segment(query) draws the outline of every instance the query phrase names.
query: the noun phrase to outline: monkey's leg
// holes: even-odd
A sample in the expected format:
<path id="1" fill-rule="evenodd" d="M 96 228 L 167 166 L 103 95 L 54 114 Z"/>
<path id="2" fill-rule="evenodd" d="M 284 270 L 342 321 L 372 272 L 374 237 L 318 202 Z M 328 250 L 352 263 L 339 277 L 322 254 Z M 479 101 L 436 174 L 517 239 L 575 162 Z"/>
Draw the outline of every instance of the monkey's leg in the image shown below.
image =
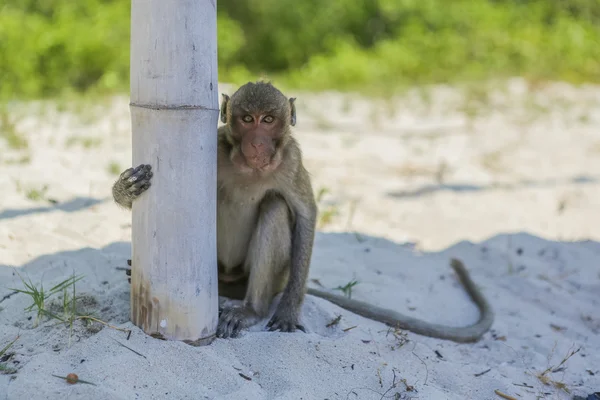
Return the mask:
<path id="1" fill-rule="evenodd" d="M 289 278 L 276 310 L 266 327 L 271 331 L 293 332 L 298 329 L 306 333 L 305 328 L 299 323 L 300 319 L 300 314 L 304 296 L 312 251 L 312 247 L 314 239 L 314 217 L 316 213 L 308 212 L 304 215 L 297 213 L 294 223 L 292 237 L 291 260 L 289 271 Z"/>
<path id="2" fill-rule="evenodd" d="M 245 263 L 245 267 L 249 272 L 247 291 L 242 305 L 225 309 L 220 317 L 217 333 L 218 337 L 225 338 L 238 336 L 241 330 L 254 325 L 267 316 L 270 304 L 275 294 L 282 289 L 289 265 L 291 246 L 291 230 L 289 212 L 287 205 L 281 197 L 269 193 L 260 204 L 258 222 L 251 238 Z"/>

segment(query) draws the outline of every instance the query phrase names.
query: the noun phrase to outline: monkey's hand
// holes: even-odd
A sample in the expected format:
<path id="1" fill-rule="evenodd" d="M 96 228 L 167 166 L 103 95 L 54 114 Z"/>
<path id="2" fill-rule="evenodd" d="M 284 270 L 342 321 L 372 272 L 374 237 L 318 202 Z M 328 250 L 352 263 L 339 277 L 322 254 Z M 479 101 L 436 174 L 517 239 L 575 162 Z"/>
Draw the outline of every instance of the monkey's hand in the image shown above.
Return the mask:
<path id="1" fill-rule="evenodd" d="M 241 330 L 257 323 L 261 318 L 251 307 L 243 305 L 245 306 L 236 306 L 223 309 L 220 315 L 217 330 L 217 337 L 222 338 L 233 338 L 238 337 Z"/>
<path id="2" fill-rule="evenodd" d="M 292 312 L 286 307 L 279 307 L 267 325 L 269 331 L 292 332 L 299 330 L 305 333 L 307 333 L 303 325 L 299 324 L 299 318 L 296 313 Z"/>
<path id="3" fill-rule="evenodd" d="M 131 209 L 133 201 L 151 186 L 150 180 L 153 175 L 150 165 L 142 164 L 135 168 L 129 168 L 123 172 L 113 186 L 112 191 L 115 202 L 124 207 Z"/>

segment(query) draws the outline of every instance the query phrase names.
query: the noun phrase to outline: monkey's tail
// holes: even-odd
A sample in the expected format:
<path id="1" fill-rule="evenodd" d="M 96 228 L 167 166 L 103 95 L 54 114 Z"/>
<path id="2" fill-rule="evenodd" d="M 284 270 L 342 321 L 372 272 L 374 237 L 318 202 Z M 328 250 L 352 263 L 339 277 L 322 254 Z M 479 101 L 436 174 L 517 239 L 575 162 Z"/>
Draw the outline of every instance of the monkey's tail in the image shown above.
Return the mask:
<path id="1" fill-rule="evenodd" d="M 327 300 L 341 307 L 364 317 L 385 323 L 392 327 L 403 329 L 426 336 L 463 343 L 476 342 L 489 330 L 494 320 L 494 313 L 491 306 L 472 280 L 463 263 L 457 259 L 451 259 L 451 265 L 468 294 L 480 310 L 480 318 L 475 324 L 464 327 L 455 327 L 431 323 L 388 309 L 383 308 L 364 302 L 351 299 L 308 287 L 307 293 Z"/>

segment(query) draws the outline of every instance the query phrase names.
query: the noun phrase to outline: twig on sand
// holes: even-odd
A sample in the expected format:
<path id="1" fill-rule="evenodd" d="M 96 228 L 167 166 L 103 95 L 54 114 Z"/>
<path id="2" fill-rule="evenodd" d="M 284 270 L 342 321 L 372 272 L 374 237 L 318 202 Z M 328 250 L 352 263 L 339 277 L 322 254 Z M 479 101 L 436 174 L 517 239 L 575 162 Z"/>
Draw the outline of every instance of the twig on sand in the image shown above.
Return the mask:
<path id="1" fill-rule="evenodd" d="M 367 390 L 376 394 L 381 395 L 380 400 L 391 397 L 388 394 L 389 392 L 398 387 L 399 383 L 403 383 L 407 392 L 415 392 L 417 391 L 414 386 L 407 383 L 406 379 L 402 379 L 398 380 L 396 373 L 398 371 L 394 368 L 392 368 L 393 377 L 391 386 L 384 392 L 382 393 L 370 388 L 364 387 L 359 387 L 352 389 L 347 393 L 346 398 L 348 400 L 351 393 L 358 397 L 358 393 L 355 391 L 359 389 L 363 390 Z M 380 385 L 383 387 L 383 381 L 381 375 L 379 367 L 377 373 L 379 380 Z M 400 393 L 396 392 L 394 398 L 400 398 Z"/>
<path id="2" fill-rule="evenodd" d="M 479 373 L 474 374 L 475 377 L 479 377 L 491 371 L 491 368 L 488 369 Z"/>
<path id="3" fill-rule="evenodd" d="M 19 292 L 15 290 L 10 292 L 1 298 L 0 297 L 0 302 L 4 302 L 3 301 L 8 299 L 14 295 L 19 293 Z"/>
<path id="4" fill-rule="evenodd" d="M 534 387 L 525 383 L 521 384 L 515 383 L 512 384 L 516 386 L 523 387 L 533 389 Z"/>
<path id="5" fill-rule="evenodd" d="M 542 372 L 536 375 L 539 381 L 548 386 L 552 386 L 557 389 L 565 391 L 566 393 L 570 393 L 570 391 L 566 384 L 562 382 L 554 380 L 548 376 L 550 372 L 551 373 L 555 373 L 564 370 L 564 365 L 571 357 L 579 352 L 581 348 L 576 349 L 578 350 L 570 350 L 566 356 L 562 360 L 558 365 L 554 366 L 550 366 Z"/>
<path id="6" fill-rule="evenodd" d="M 428 375 L 428 369 L 427 364 L 414 352 L 414 348 L 415 350 L 417 344 L 415 342 L 415 345 L 411 351 L 411 352 L 424 366 L 426 370 L 426 375 L 424 383 L 424 385 L 427 385 Z"/>
<path id="7" fill-rule="evenodd" d="M 576 349 L 578 350 L 573 350 L 568 353 L 557 366 L 554 367 L 550 366 L 539 375 L 543 376 L 545 375 L 549 372 L 559 372 L 559 368 L 570 358 L 581 350 L 581 348 Z"/>
<path id="8" fill-rule="evenodd" d="M 342 317 L 341 313 L 340 315 L 339 315 L 328 323 L 326 326 L 328 328 L 338 324 L 340 321 Z"/>
<path id="9" fill-rule="evenodd" d="M 89 384 L 94 386 L 98 386 L 96 384 L 88 381 L 80 380 L 76 374 L 72 373 L 71 373 L 64 377 L 52 374 L 52 376 L 62 379 L 64 379 L 67 383 L 71 384 L 80 383 Z"/>
<path id="10" fill-rule="evenodd" d="M 148 358 L 146 356 L 127 346 L 123 344 L 116 340 L 117 339 L 112 338 L 114 341 L 123 347 L 144 358 Z"/>
<path id="11" fill-rule="evenodd" d="M 495 391 L 494 389 L 495 394 L 507 400 L 519 400 L 512 396 L 510 396 L 508 395 L 496 389 Z"/>
<path id="12" fill-rule="evenodd" d="M 253 380 L 252 379 L 252 378 L 240 372 L 237 374 L 243 378 L 249 381 Z"/>
<path id="13" fill-rule="evenodd" d="M 386 397 L 387 393 L 391 391 L 392 389 L 396 388 L 397 384 L 396 379 L 396 373 L 395 368 L 392 368 L 393 377 L 392 384 L 381 396 L 381 399 L 383 399 Z"/>

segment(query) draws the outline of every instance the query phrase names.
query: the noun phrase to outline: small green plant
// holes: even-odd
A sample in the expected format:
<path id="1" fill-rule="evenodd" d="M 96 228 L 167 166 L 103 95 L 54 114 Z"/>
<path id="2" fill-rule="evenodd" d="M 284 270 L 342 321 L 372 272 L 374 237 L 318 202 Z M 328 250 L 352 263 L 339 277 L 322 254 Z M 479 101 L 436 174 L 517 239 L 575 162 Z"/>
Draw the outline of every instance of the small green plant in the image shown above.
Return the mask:
<path id="1" fill-rule="evenodd" d="M 121 170 L 121 169 L 120 165 L 116 162 L 115 163 L 114 161 L 110 163 L 108 167 L 108 173 L 112 175 L 117 176 L 120 174 Z"/>
<path id="2" fill-rule="evenodd" d="M 15 131 L 9 131 L 3 130 L 0 135 L 5 139 L 9 147 L 13 149 L 24 149 L 28 147 L 28 143 L 26 139 L 21 136 Z"/>
<path id="3" fill-rule="evenodd" d="M 49 186 L 45 185 L 40 189 L 28 189 L 25 194 L 28 199 L 35 201 L 40 201 L 45 199 L 45 197 L 48 187 Z"/>
<path id="4" fill-rule="evenodd" d="M 333 205 L 326 205 L 319 208 L 318 225 L 320 229 L 324 227 L 332 222 L 333 218 L 339 214 L 338 208 Z M 316 196 L 316 201 L 318 204 L 322 203 L 323 196 L 330 191 L 326 188 L 321 188 L 318 192 Z"/>
<path id="5" fill-rule="evenodd" d="M 29 295 L 34 302 L 24 310 L 29 312 L 36 311 L 37 313 L 34 324 L 36 328 L 43 316 L 56 320 L 60 323 L 64 323 L 69 325 L 69 347 L 73 329 L 73 323 L 77 320 L 81 320 L 86 324 L 91 321 L 99 323 L 113 329 L 128 333 L 131 332 L 127 329 L 121 328 L 113 326 L 91 315 L 79 313 L 76 304 L 77 300 L 75 283 L 83 278 L 83 275 L 77 276 L 73 275 L 53 287 L 49 290 L 45 291 L 42 284 L 38 287 L 30 280 L 26 281 L 17 273 L 26 289 L 10 289 L 21 293 Z M 49 311 L 46 305 L 49 298 L 54 295 L 62 292 L 61 314 Z M 72 292 L 71 296 L 68 292 Z"/>
<path id="6" fill-rule="evenodd" d="M 24 149 L 28 147 L 28 143 L 26 139 L 19 133 L 14 122 L 10 118 L 7 111 L 3 108 L 0 108 L 0 135 L 6 142 L 10 149 Z"/>
<path id="7" fill-rule="evenodd" d="M 4 348 L 0 349 L 0 359 L 1 361 L 4 357 L 6 353 L 14 344 L 19 338 L 21 336 L 17 336 L 14 340 L 8 343 Z M 16 372 L 17 371 L 13 368 L 8 366 L 0 362 L 0 373 L 12 374 Z"/>
<path id="8" fill-rule="evenodd" d="M 333 206 L 329 206 L 325 208 L 319 213 L 319 219 L 318 224 L 320 228 L 324 227 L 332 222 L 333 218 L 338 215 L 338 209 Z"/>
<path id="9" fill-rule="evenodd" d="M 317 203 L 320 203 L 322 200 L 324 195 L 328 193 L 330 191 L 326 188 L 320 188 L 315 197 Z"/>
<path id="10" fill-rule="evenodd" d="M 358 284 L 359 282 L 355 280 L 352 280 L 345 285 L 334 288 L 334 290 L 339 290 L 343 292 L 346 297 L 351 298 L 352 292 L 352 288 Z"/>
<path id="11" fill-rule="evenodd" d="M 13 179 L 17 192 L 20 193 L 24 192 L 26 198 L 35 201 L 47 200 L 51 202 L 56 202 L 53 200 L 46 198 L 46 193 L 48 189 L 48 185 L 44 185 L 41 189 L 33 188 L 25 188 L 21 181 L 17 179 Z"/>
<path id="12" fill-rule="evenodd" d="M 24 309 L 28 312 L 37 311 L 36 318 L 34 322 L 34 326 L 38 325 L 42 316 L 46 316 L 57 319 L 60 319 L 46 309 L 46 301 L 52 296 L 60 292 L 64 292 L 69 286 L 73 286 L 73 291 L 76 282 L 83 278 L 83 276 L 77 277 L 73 276 L 59 283 L 47 291 L 44 288 L 42 283 L 40 283 L 39 289 L 31 280 L 25 281 L 21 275 L 17 273 L 26 289 L 10 289 L 30 296 L 33 301 L 31 305 Z"/>
<path id="13" fill-rule="evenodd" d="M 76 287 L 75 282 L 79 279 L 76 279 L 75 275 L 72 275 L 71 280 L 73 283 L 62 287 L 62 315 L 57 315 L 46 311 L 46 314 L 52 318 L 69 325 L 69 345 L 70 347 L 73 328 L 73 324 L 76 319 L 83 316 L 83 314 L 80 314 L 77 310 L 76 303 L 77 299 L 76 292 Z M 72 290 L 72 296 L 69 295 L 69 285 Z M 79 277 L 80 280 L 83 277 Z"/>
<path id="14" fill-rule="evenodd" d="M 101 138 L 85 137 L 81 137 L 73 136 L 68 138 L 66 142 L 66 147 L 71 147 L 76 145 L 80 145 L 86 149 L 94 148 L 100 146 L 102 142 Z"/>
<path id="15" fill-rule="evenodd" d="M 31 156 L 29 154 L 13 159 L 9 159 L 4 162 L 8 165 L 18 165 L 29 164 L 31 161 Z"/>

